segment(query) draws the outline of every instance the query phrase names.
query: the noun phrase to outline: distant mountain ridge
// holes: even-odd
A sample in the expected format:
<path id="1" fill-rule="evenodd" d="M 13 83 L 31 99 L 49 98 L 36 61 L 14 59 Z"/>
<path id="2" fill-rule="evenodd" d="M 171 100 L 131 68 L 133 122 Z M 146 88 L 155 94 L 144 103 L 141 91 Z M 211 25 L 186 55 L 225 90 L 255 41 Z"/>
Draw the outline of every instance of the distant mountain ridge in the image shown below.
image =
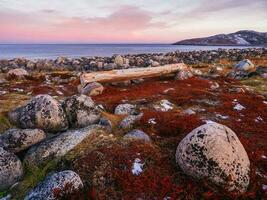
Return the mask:
<path id="1" fill-rule="evenodd" d="M 221 46 L 225 45 L 226 46 L 262 46 L 267 45 L 267 32 L 260 32 L 249 30 L 244 30 L 233 33 L 227 34 L 220 34 L 208 37 L 198 38 L 188 39 L 184 40 L 174 43 L 174 45 L 212 45 L 217 46 L 215 45 Z"/>

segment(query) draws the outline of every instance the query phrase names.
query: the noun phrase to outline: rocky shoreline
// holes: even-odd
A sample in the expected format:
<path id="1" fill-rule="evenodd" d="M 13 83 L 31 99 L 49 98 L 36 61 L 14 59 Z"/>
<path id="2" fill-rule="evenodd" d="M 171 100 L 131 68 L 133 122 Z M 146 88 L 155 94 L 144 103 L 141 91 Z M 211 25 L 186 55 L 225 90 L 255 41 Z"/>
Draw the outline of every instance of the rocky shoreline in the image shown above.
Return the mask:
<path id="1" fill-rule="evenodd" d="M 220 61 L 225 59 L 233 62 L 237 62 L 246 58 L 252 57 L 255 58 L 259 58 L 267 56 L 267 48 L 249 48 L 247 49 L 222 49 L 206 51 L 201 51 L 181 52 L 179 51 L 162 54 L 163 53 L 155 54 L 125 55 L 124 56 L 116 55 L 112 57 L 89 57 L 73 58 L 59 57 L 55 60 L 45 59 L 30 60 L 22 58 L 17 58 L 9 60 L 0 60 L 0 70 L 4 73 L 8 72 L 8 70 L 18 68 L 22 68 L 28 71 L 34 71 L 32 70 L 43 71 L 68 70 L 75 71 L 87 71 L 85 72 L 105 70 L 122 69 L 136 67 L 148 67 L 150 66 L 155 67 L 161 65 L 183 62 L 190 65 L 198 64 L 203 63 L 209 64 L 216 63 Z"/>
<path id="2" fill-rule="evenodd" d="M 39 60 L 33 61 L 25 59 L 0 60 L 0 90 L 0 196 L 0 200 L 15 199 L 39 200 L 44 199 L 216 199 L 260 199 L 266 197 L 266 172 L 267 140 L 266 132 L 267 126 L 267 49 L 261 48 L 210 51 L 174 52 L 165 54 L 115 55 L 110 58 L 97 57 L 70 59 L 62 57 L 52 60 Z M 141 78 L 122 82 L 99 83 L 95 82 L 83 85 L 80 80 L 80 75 L 85 72 L 142 67 L 155 67 L 182 62 L 188 65 L 174 74 L 146 79 Z"/>

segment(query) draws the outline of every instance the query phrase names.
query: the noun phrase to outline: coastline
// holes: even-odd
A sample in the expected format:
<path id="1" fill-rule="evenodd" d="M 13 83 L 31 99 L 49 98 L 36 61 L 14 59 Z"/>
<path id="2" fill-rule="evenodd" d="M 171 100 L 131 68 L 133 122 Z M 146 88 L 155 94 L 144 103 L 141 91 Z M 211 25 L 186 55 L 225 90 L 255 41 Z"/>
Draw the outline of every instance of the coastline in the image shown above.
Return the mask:
<path id="1" fill-rule="evenodd" d="M 153 67 L 161 65 L 170 64 L 181 62 L 191 65 L 204 64 L 208 64 L 217 63 L 221 60 L 226 60 L 229 62 L 236 62 L 246 58 L 259 58 L 267 56 L 267 48 L 245 48 L 243 49 L 229 49 L 207 50 L 205 51 L 201 50 L 197 51 L 197 50 L 185 52 L 181 51 L 177 51 L 166 53 L 157 53 L 135 54 L 131 54 L 121 55 L 116 59 L 117 55 L 110 57 L 93 56 L 85 57 L 73 58 L 63 57 L 59 57 L 55 59 L 27 59 L 23 58 L 5 59 L 0 59 L 0 70 L 4 73 L 11 69 L 18 68 L 23 68 L 30 71 L 39 70 L 44 71 L 59 70 L 82 71 L 95 71 L 130 68 L 133 67 L 147 67 L 151 66 Z"/>

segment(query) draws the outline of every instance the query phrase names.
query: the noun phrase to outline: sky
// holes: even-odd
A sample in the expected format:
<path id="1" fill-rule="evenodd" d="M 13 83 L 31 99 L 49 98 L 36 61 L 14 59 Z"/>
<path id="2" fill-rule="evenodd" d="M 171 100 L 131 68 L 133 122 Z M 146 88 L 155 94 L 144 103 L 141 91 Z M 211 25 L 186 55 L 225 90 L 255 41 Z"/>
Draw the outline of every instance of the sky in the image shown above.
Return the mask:
<path id="1" fill-rule="evenodd" d="M 0 0 L 0 43 L 171 43 L 184 39 L 207 36 L 222 33 L 229 33 L 241 30 L 254 30 L 263 32 L 267 32 L 267 0 Z"/>

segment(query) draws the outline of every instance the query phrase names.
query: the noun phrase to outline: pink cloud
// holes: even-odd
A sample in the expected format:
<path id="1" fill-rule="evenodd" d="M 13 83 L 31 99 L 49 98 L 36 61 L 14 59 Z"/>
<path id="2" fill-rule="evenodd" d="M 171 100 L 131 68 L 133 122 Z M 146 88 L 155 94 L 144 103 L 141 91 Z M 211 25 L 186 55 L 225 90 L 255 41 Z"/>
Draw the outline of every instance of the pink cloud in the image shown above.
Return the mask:
<path id="1" fill-rule="evenodd" d="M 0 41 L 14 41 L 37 42 L 98 42 L 125 42 L 138 41 L 142 42 L 147 41 L 147 37 L 138 33 L 151 28 L 165 28 L 165 23 L 153 23 L 151 13 L 132 6 L 124 6 L 107 17 L 87 18 L 86 19 L 80 18 L 71 18 L 55 15 L 55 17 L 57 22 L 49 21 L 46 17 L 52 13 L 48 12 L 46 16 L 44 11 L 42 14 L 37 13 L 27 14 L 19 14 L 9 13 L 1 14 L 0 19 L 3 16 L 5 20 L 0 20 L 1 26 L 3 27 L 0 33 Z"/>

